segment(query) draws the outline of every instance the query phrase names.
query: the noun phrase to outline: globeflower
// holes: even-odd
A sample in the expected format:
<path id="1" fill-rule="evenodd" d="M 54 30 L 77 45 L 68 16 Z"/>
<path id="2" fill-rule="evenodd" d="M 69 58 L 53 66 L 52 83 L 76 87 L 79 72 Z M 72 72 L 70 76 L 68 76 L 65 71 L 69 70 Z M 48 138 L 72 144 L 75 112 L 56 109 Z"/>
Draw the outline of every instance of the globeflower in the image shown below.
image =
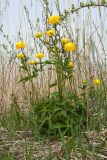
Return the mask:
<path id="1" fill-rule="evenodd" d="M 33 37 L 37 38 L 41 38 L 43 36 L 42 32 L 40 32 L 36 33 L 37 34 Z"/>
<path id="2" fill-rule="evenodd" d="M 69 42 L 68 38 L 64 37 L 66 38 L 62 38 L 61 40 L 61 44 L 62 42 L 64 44 Z"/>
<path id="3" fill-rule="evenodd" d="M 44 53 L 37 53 L 36 56 L 36 58 L 40 59 L 44 58 Z"/>
<path id="4" fill-rule="evenodd" d="M 75 51 L 76 49 L 76 47 L 74 43 L 70 42 L 66 43 L 64 46 L 64 50 L 67 51 Z"/>
<path id="5" fill-rule="evenodd" d="M 30 65 L 35 65 L 37 63 L 33 60 L 32 60 L 30 61 L 29 62 Z"/>
<path id="6" fill-rule="evenodd" d="M 27 46 L 26 45 L 23 41 L 20 41 L 16 43 L 16 48 L 19 49 L 23 49 Z"/>
<path id="7" fill-rule="evenodd" d="M 72 62 L 68 62 L 68 66 L 67 64 L 68 68 L 73 68 L 74 67 L 74 63 Z"/>
<path id="8" fill-rule="evenodd" d="M 101 84 L 101 80 L 97 79 L 94 79 L 93 82 L 94 85 L 99 86 Z"/>
<path id="9" fill-rule="evenodd" d="M 60 16 L 56 16 L 58 15 L 54 16 L 50 16 L 48 21 L 50 25 L 59 24 L 60 22 Z"/>
<path id="10" fill-rule="evenodd" d="M 26 58 L 24 57 L 26 56 L 22 53 L 18 53 L 20 54 L 17 54 L 17 58 L 20 59 Z"/>
<path id="11" fill-rule="evenodd" d="M 48 30 L 46 33 L 46 34 L 48 37 L 52 37 L 55 33 L 55 30 L 51 29 L 52 30 Z"/>

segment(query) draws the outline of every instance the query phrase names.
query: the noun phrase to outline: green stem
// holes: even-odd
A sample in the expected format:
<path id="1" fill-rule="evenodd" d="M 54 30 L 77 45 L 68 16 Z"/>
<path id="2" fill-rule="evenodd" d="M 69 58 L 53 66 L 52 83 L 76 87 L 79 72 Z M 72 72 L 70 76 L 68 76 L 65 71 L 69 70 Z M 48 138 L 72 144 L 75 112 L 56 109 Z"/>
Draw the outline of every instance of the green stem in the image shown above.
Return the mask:
<path id="1" fill-rule="evenodd" d="M 42 91 L 44 91 L 43 86 L 43 80 L 42 67 L 42 62 L 40 58 L 40 68 L 41 76 L 40 74 L 41 78 L 41 83 Z"/>
<path id="2" fill-rule="evenodd" d="M 70 13 L 74 14 L 73 13 L 77 12 L 82 9 L 84 8 L 95 7 L 106 7 L 107 9 L 107 4 L 91 4 L 87 3 L 89 4 L 84 4 L 84 5 L 77 8 L 72 8 L 70 12 L 66 12 L 66 13 L 63 19 L 61 20 L 64 20 Z"/>

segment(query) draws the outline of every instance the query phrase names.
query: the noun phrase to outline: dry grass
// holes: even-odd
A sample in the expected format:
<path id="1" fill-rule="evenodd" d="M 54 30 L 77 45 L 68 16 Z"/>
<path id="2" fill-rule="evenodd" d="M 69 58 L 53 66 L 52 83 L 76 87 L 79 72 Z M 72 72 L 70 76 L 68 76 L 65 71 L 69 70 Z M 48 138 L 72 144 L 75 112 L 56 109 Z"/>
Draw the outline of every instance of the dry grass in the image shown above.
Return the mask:
<path id="1" fill-rule="evenodd" d="M 107 49 L 106 46 L 106 25 L 105 20 L 107 15 L 106 13 L 106 9 L 102 8 L 97 8 L 95 9 L 91 8 L 89 9 L 84 9 L 79 11 L 78 14 L 73 14 L 75 15 L 70 14 L 68 18 L 67 28 L 71 35 L 70 36 L 75 38 L 78 44 L 78 54 L 76 58 L 74 81 L 74 86 L 78 86 L 83 79 L 87 79 L 90 81 L 95 77 L 101 78 L 101 80 L 105 83 L 107 79 L 106 56 Z M 9 37 L 6 37 L 7 34 L 5 30 L 10 29 L 8 24 L 4 24 L 3 33 L 1 33 L 3 40 L 1 40 L 0 59 L 0 93 L 1 97 L 0 104 L 1 108 L 3 109 L 10 104 L 10 100 L 11 94 L 15 94 L 18 97 L 20 94 L 21 99 L 27 99 L 29 93 L 33 91 L 29 88 L 29 84 L 26 84 L 26 87 L 21 84 L 18 84 L 18 80 L 20 76 L 18 69 L 18 63 L 13 57 L 15 57 L 16 51 L 14 47 L 14 43 L 15 43 L 14 39 L 11 39 L 12 31 L 8 31 Z M 24 2 L 22 1 L 21 5 L 18 9 L 18 15 L 23 7 L 23 15 L 19 20 L 19 26 L 23 20 L 20 31 L 22 38 L 26 39 L 27 44 L 29 44 L 29 48 L 34 48 L 32 36 L 32 33 L 35 33 L 38 29 L 39 24 L 35 25 L 33 20 L 36 19 L 36 12 L 34 16 L 34 11 L 35 7 L 33 5 L 39 3 L 41 9 L 42 7 L 46 8 L 45 1 L 39 2 L 37 0 L 32 6 L 32 10 L 30 10 L 30 13 L 24 10 Z M 35 82 L 34 80 L 35 89 L 38 95 L 40 90 L 40 94 L 47 94 L 51 92 L 48 88 L 48 84 L 52 82 L 54 78 L 54 72 L 47 69 L 43 75 L 43 82 L 44 86 L 40 86 L 40 76 Z M 29 49 L 26 53 L 34 57 L 35 49 L 34 51 Z M 11 14 L 11 10 L 15 10 L 9 6 L 6 7 L 8 13 L 10 8 L 10 16 Z M 5 10 L 1 18 L 4 18 L 2 23 L 6 23 L 5 22 Z M 42 14 L 42 20 L 47 16 L 47 12 Z M 60 3 L 60 8 L 64 8 L 63 5 L 63 0 Z M 70 10 L 70 6 L 71 2 L 67 1 L 68 5 L 68 9 Z M 13 28 L 18 32 L 17 28 Z M 52 5 L 50 9 L 53 10 Z M 23 33 L 23 28 L 27 28 L 25 29 Z M 29 43 L 31 40 L 32 44 Z M 10 0 L 10 5 L 12 3 Z M 38 16 L 41 17 L 41 14 Z M 11 19 L 10 22 L 11 25 Z M 74 57 L 71 58 L 74 59 Z M 79 5 L 79 0 L 78 3 Z M 44 21 L 42 24 L 43 25 Z M 42 26 L 41 29 L 42 31 Z M 13 47 L 12 45 L 13 42 Z M 14 17 L 13 18 L 14 21 Z M 15 23 L 14 26 L 15 27 Z"/>

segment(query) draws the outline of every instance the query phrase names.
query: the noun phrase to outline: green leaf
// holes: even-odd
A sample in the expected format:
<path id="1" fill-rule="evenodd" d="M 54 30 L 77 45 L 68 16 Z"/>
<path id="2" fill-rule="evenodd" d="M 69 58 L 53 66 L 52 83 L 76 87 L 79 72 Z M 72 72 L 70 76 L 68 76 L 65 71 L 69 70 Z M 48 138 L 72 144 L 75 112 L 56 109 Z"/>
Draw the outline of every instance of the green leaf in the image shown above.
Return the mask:
<path id="1" fill-rule="evenodd" d="M 29 76 L 31 77 L 24 77 L 20 79 L 18 83 L 22 82 L 26 82 L 32 79 L 33 78 L 35 77 L 33 76 Z"/>
<path id="2" fill-rule="evenodd" d="M 101 4 L 104 5 L 106 4 L 106 0 L 101 0 Z"/>
<path id="3" fill-rule="evenodd" d="M 51 88 L 57 85 L 57 81 L 56 81 L 48 86 L 50 87 L 48 88 Z"/>
<path id="4" fill-rule="evenodd" d="M 53 124 L 53 128 L 55 129 L 62 128 L 66 128 L 67 127 L 66 124 L 56 123 L 57 124 Z"/>
<path id="5" fill-rule="evenodd" d="M 80 2 L 80 7 L 83 7 L 84 5 L 84 3 L 82 2 Z"/>
<path id="6" fill-rule="evenodd" d="M 66 111 L 61 111 L 60 115 L 64 116 L 63 117 L 67 118 L 67 114 Z"/>
<path id="7" fill-rule="evenodd" d="M 57 107 L 59 108 L 53 109 L 53 111 L 52 115 L 56 114 L 58 111 L 61 111 L 61 108 Z"/>
<path id="8" fill-rule="evenodd" d="M 46 60 L 45 63 L 46 64 L 54 64 L 50 61 Z"/>
<path id="9" fill-rule="evenodd" d="M 27 66 L 23 65 L 21 66 L 20 67 L 20 71 L 22 69 L 26 71 L 27 71 Z"/>

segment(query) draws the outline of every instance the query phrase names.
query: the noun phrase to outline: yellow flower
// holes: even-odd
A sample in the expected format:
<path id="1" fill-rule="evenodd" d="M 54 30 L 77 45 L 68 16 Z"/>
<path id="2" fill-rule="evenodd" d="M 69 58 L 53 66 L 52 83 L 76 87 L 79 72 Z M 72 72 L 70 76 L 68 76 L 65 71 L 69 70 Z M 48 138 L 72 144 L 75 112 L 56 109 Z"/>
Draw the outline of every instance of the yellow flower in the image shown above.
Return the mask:
<path id="1" fill-rule="evenodd" d="M 64 50 L 67 51 L 75 51 L 76 49 L 76 47 L 74 43 L 70 42 L 66 43 L 64 46 Z"/>
<path id="2" fill-rule="evenodd" d="M 37 38 L 41 38 L 43 36 L 42 32 L 40 32 L 36 33 L 37 34 L 33 37 Z"/>
<path id="3" fill-rule="evenodd" d="M 74 67 L 74 63 L 72 62 L 68 62 L 68 66 L 69 68 L 73 68 Z"/>
<path id="4" fill-rule="evenodd" d="M 52 37 L 55 33 L 55 30 L 51 29 L 52 30 L 48 30 L 46 33 L 48 37 Z"/>
<path id="5" fill-rule="evenodd" d="M 48 21 L 50 25 L 59 24 L 60 22 L 60 16 L 50 16 Z"/>
<path id="6" fill-rule="evenodd" d="M 64 37 L 66 38 L 62 38 L 61 40 L 61 44 L 62 42 L 64 44 L 69 42 L 68 38 Z"/>
<path id="7" fill-rule="evenodd" d="M 16 43 L 16 48 L 19 49 L 23 49 L 27 46 L 26 45 L 23 41 L 20 41 Z"/>
<path id="8" fill-rule="evenodd" d="M 17 58 L 20 59 L 26 58 L 24 57 L 26 56 L 22 53 L 18 53 L 20 54 L 17 54 Z"/>
<path id="9" fill-rule="evenodd" d="M 37 63 L 33 60 L 32 60 L 28 62 L 30 63 L 28 64 L 33 65 Z"/>
<path id="10" fill-rule="evenodd" d="M 44 53 L 37 53 L 36 56 L 36 58 L 40 59 L 44 58 Z"/>
<path id="11" fill-rule="evenodd" d="M 98 79 L 94 79 L 93 82 L 94 85 L 99 86 L 101 83 L 102 82 Z"/>

